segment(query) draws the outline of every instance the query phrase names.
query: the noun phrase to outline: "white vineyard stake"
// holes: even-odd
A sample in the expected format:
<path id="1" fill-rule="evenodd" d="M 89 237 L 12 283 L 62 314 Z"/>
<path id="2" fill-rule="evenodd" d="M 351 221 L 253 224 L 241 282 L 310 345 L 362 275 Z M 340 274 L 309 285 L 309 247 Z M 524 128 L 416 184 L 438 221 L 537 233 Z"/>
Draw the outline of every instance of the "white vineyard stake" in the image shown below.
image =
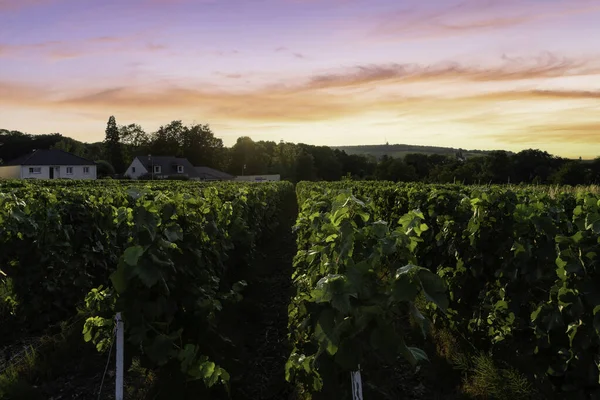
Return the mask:
<path id="1" fill-rule="evenodd" d="M 360 369 L 360 364 L 357 371 L 355 371 L 351 372 L 352 393 L 353 399 L 354 400 L 363 400 L 362 383 Z"/>
<path id="2" fill-rule="evenodd" d="M 116 351 L 116 371 L 115 394 L 115 400 L 123 400 L 123 393 L 124 371 L 123 372 L 124 364 L 123 359 L 124 335 L 123 322 L 121 318 L 121 314 L 119 311 L 116 315 L 116 342 L 117 346 Z"/>

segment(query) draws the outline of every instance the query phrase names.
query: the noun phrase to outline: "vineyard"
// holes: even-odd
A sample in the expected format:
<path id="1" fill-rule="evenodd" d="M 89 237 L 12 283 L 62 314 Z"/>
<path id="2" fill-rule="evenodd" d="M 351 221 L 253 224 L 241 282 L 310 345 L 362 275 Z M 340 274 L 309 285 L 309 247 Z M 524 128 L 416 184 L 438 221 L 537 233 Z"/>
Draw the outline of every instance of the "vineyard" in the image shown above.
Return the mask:
<path id="1" fill-rule="evenodd" d="M 280 183 L 255 184 L 176 182 L 39 182 L 6 181 L 0 187 L 0 398 L 51 398 L 50 391 L 40 392 L 43 382 L 57 377 L 39 370 L 33 357 L 2 357 L 2 349 L 35 347 L 23 338 L 60 337 L 89 357 L 105 361 L 113 343 L 114 314 L 121 311 L 125 325 L 128 398 L 216 398 L 292 399 L 351 398 L 350 373 L 361 370 L 365 399 L 431 398 L 564 399 L 600 399 L 600 274 L 596 271 L 600 248 L 600 194 L 597 188 L 569 188 L 399 184 L 384 182 Z M 42 346 L 37 357 L 47 363 Z"/>

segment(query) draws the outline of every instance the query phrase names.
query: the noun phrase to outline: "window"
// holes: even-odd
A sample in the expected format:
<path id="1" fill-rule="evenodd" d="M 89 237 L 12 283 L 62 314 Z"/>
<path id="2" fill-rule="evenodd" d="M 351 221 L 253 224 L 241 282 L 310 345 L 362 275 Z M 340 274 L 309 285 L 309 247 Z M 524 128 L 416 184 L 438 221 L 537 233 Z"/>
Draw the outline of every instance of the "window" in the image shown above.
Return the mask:
<path id="1" fill-rule="evenodd" d="M 135 173 L 136 171 L 135 167 L 132 167 L 132 173 Z"/>
<path id="2" fill-rule="evenodd" d="M 89 167 L 83 167 L 83 170 L 84 174 L 89 174 L 90 172 L 90 171 Z"/>
<path id="3" fill-rule="evenodd" d="M 183 173 L 184 171 L 184 167 L 182 165 L 178 165 L 177 168 L 177 172 L 179 173 Z"/>
<path id="4" fill-rule="evenodd" d="M 154 168 L 154 173 L 161 173 L 161 166 L 157 165 L 155 165 Z"/>
<path id="5" fill-rule="evenodd" d="M 73 174 L 73 167 L 66 167 L 66 174 L 71 175 Z"/>
<path id="6" fill-rule="evenodd" d="M 30 167 L 29 169 L 29 173 L 32 174 L 41 174 L 41 167 Z"/>

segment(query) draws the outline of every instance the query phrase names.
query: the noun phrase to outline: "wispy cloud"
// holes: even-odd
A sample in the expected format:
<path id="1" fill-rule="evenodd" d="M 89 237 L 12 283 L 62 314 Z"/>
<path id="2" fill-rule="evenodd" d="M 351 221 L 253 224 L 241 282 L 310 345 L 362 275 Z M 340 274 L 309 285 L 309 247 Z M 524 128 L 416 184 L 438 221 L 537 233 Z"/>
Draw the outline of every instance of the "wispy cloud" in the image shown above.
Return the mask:
<path id="1" fill-rule="evenodd" d="M 6 83 L 0 86 L 0 103 L 9 106 L 53 108 L 68 108 L 76 110 L 93 110 L 153 113 L 166 110 L 179 111 L 183 113 L 199 110 L 218 119 L 235 120 L 250 120 L 266 122 L 295 121 L 321 121 L 359 115 L 367 115 L 373 112 L 385 112 L 414 117 L 455 119 L 462 118 L 465 123 L 473 111 L 486 112 L 504 102 L 514 105 L 516 101 L 523 110 L 531 104 L 568 104 L 572 107 L 579 107 L 573 100 L 582 101 L 580 108 L 591 102 L 596 105 L 600 98 L 600 91 L 535 89 L 531 90 L 502 89 L 471 94 L 452 91 L 442 97 L 409 91 L 384 93 L 362 90 L 349 97 L 338 81 L 324 90 L 322 85 L 311 83 L 304 85 L 286 84 L 282 82 L 253 89 L 226 90 L 215 86 L 202 85 L 197 88 L 184 87 L 167 81 L 150 86 L 122 86 L 98 91 L 72 90 L 59 99 L 43 88 L 39 88 Z M 243 74 L 214 73 L 227 79 L 241 79 Z M 506 120 L 517 125 L 517 121 Z"/>
<path id="2" fill-rule="evenodd" d="M 404 7 L 394 12 L 387 12 L 370 19 L 367 25 L 368 36 L 373 38 L 416 39 L 422 39 L 453 36 L 496 30 L 525 24 L 537 21 L 554 19 L 572 15 L 600 11 L 600 4 L 592 0 L 560 0 L 549 2 L 523 1 L 517 0 L 464 0 L 454 2 L 449 5 L 433 10 L 427 10 L 423 7 Z"/>
<path id="3" fill-rule="evenodd" d="M 295 52 L 291 51 L 288 47 L 283 46 L 279 46 L 274 49 L 275 54 L 276 53 L 287 53 L 291 54 L 294 58 L 301 59 L 307 59 L 308 57 L 304 54 L 300 52 Z"/>
<path id="4" fill-rule="evenodd" d="M 559 122 L 552 124 L 527 125 L 523 126 L 515 132 L 500 134 L 489 135 L 487 136 L 505 143 L 537 145 L 551 143 L 567 143 L 571 144 L 576 143 L 592 145 L 600 145 L 600 119 L 592 122 L 575 122 L 569 123 Z"/>
<path id="5" fill-rule="evenodd" d="M 36 43 L 16 44 L 0 44 L 0 57 L 9 58 L 28 58 L 33 57 L 52 60 L 68 59 L 100 54 L 126 52 L 154 52 L 167 50 L 168 46 L 156 43 L 139 43 L 134 36 L 123 37 L 104 36 L 72 41 L 49 41 Z"/>
<path id="6" fill-rule="evenodd" d="M 237 120 L 284 121 L 308 121 L 332 119 L 360 111 L 365 106 L 359 101 L 350 101 L 340 96 L 330 95 L 315 97 L 312 93 L 265 89 L 249 92 L 240 92 L 210 91 L 187 89 L 172 86 L 160 88 L 153 92 L 142 91 L 137 88 L 123 87 L 65 99 L 56 104 L 64 106 L 103 109 L 111 108 L 126 110 L 155 110 L 176 109 L 183 110 L 192 108 L 197 109 L 204 109 L 207 114 L 220 118 L 225 118 Z"/>
<path id="7" fill-rule="evenodd" d="M 514 81 L 521 80 L 551 78 L 570 76 L 595 75 L 600 74 L 600 62 L 595 60 L 575 59 L 560 57 L 550 53 L 546 53 L 537 57 L 524 60 L 524 59 L 504 57 L 503 62 L 498 65 L 485 68 L 453 62 L 444 62 L 431 65 L 413 64 L 381 64 L 361 65 L 328 73 L 314 75 L 307 83 L 307 87 L 326 88 L 360 86 L 384 82 L 428 82 L 436 80 L 456 80 L 480 82 Z"/>
<path id="8" fill-rule="evenodd" d="M 214 72 L 214 74 L 228 79 L 240 79 L 244 77 L 244 75 L 239 73 L 230 73 Z"/>

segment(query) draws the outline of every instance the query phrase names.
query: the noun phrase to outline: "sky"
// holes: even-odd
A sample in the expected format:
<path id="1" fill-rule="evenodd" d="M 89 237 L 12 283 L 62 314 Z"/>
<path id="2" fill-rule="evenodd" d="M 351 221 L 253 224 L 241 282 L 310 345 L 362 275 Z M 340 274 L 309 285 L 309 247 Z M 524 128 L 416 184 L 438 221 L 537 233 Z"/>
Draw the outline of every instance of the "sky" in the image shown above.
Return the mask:
<path id="1" fill-rule="evenodd" d="M 102 141 L 108 117 L 113 114 L 119 124 L 138 123 L 149 133 L 174 120 L 207 124 L 229 147 L 242 135 L 258 140 L 288 141 L 330 146 L 393 143 L 518 151 L 535 147 L 559 156 L 593 158 L 600 154 L 600 0 L 126 0 L 0 0 L 0 128 L 33 133 L 60 133 L 86 142 Z"/>

